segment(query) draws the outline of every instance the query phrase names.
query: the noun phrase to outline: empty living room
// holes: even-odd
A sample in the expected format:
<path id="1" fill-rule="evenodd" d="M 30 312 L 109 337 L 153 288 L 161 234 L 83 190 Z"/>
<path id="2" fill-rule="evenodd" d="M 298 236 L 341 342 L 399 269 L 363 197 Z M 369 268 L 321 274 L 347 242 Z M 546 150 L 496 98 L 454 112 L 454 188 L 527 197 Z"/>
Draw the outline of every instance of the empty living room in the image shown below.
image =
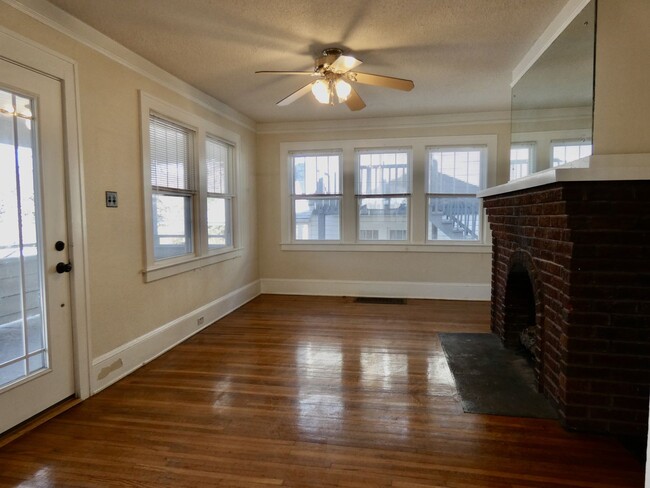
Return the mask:
<path id="1" fill-rule="evenodd" d="M 650 397 L 650 116 L 650 2 L 643 0 L 0 0 L 0 487 L 208 487 L 577 488 L 650 487 L 647 444 Z"/>

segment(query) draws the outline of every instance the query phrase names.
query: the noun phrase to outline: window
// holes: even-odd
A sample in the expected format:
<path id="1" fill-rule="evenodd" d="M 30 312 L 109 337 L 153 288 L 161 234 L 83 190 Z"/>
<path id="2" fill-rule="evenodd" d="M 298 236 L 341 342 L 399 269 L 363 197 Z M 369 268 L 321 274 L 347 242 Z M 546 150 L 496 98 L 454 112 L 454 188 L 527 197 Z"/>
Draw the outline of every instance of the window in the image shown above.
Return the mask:
<path id="1" fill-rule="evenodd" d="M 410 162 L 411 158 L 410 151 L 405 149 L 393 150 L 358 150 L 356 154 L 357 162 L 357 187 L 359 240 L 401 241 L 408 240 L 410 192 L 411 184 Z M 371 238 L 375 234 L 367 234 L 367 230 L 377 231 L 378 235 L 377 239 Z"/>
<path id="2" fill-rule="evenodd" d="M 551 146 L 552 150 L 551 163 L 552 167 L 556 167 L 576 160 L 585 157 L 592 155 L 592 146 L 590 141 L 580 140 L 582 141 L 552 141 Z"/>
<path id="3" fill-rule="evenodd" d="M 208 249 L 218 249 L 232 246 L 232 204 L 234 196 L 231 192 L 231 184 L 230 179 L 233 154 L 233 147 L 229 144 L 208 136 L 206 143 L 206 160 L 207 200 L 207 215 Z"/>
<path id="4" fill-rule="evenodd" d="M 510 158 L 510 180 L 521 178 L 530 174 L 533 170 L 535 158 L 535 143 L 517 143 L 511 145 Z"/>
<path id="5" fill-rule="evenodd" d="M 194 114 L 187 112 L 141 92 L 141 107 L 145 209 L 146 263 L 144 273 L 145 281 L 151 281 L 241 256 L 242 252 L 236 247 L 239 241 L 236 228 L 237 210 L 236 173 L 239 136 Z"/>
<path id="6" fill-rule="evenodd" d="M 294 239 L 298 241 L 336 241 L 341 239 L 341 201 L 342 197 L 341 186 L 341 155 L 337 152 L 323 152 L 321 153 L 295 153 L 290 156 L 291 162 L 293 187 L 292 198 L 292 208 L 294 235 Z"/>
<path id="7" fill-rule="evenodd" d="M 155 261 L 193 253 L 193 208 L 196 194 L 193 167 L 194 163 L 193 148 L 194 132 L 151 114 L 149 122 L 152 206 L 153 236 L 153 250 Z"/>
<path id="8" fill-rule="evenodd" d="M 486 242 L 483 209 L 476 197 L 477 191 L 485 187 L 489 167 L 491 178 L 496 179 L 497 135 L 460 135 L 371 139 L 355 139 L 281 142 L 280 149 L 281 166 L 279 176 L 281 199 L 280 246 L 283 251 L 408 252 L 437 252 L 489 253 L 491 248 Z M 431 166 L 438 159 L 441 165 L 432 171 Z"/>
<path id="9" fill-rule="evenodd" d="M 431 147 L 427 149 L 427 241 L 454 240 L 472 240 L 476 241 L 480 239 L 481 208 L 480 201 L 475 195 L 482 187 L 482 174 L 486 159 L 487 147 Z"/>

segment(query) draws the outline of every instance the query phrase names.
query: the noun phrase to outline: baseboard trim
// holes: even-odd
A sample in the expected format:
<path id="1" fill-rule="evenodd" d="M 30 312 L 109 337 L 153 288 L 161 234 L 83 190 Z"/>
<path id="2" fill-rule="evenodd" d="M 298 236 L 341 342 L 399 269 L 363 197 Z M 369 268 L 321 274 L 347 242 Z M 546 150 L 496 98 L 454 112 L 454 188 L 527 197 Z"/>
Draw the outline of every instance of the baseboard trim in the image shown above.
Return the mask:
<path id="1" fill-rule="evenodd" d="M 233 291 L 170 322 L 93 360 L 91 368 L 91 394 L 95 394 L 126 376 L 145 364 L 149 362 L 214 322 L 227 315 L 259 295 L 261 291 L 261 284 L 259 280 Z M 198 320 L 203 316 L 203 323 L 198 326 Z"/>
<path id="2" fill-rule="evenodd" d="M 350 281 L 320 280 L 286 279 L 261 279 L 261 293 L 268 294 L 308 295 L 335 296 L 359 296 L 458 300 L 475 300 L 486 301 L 490 300 L 491 289 L 489 284 L 461 283 L 392 282 Z"/>

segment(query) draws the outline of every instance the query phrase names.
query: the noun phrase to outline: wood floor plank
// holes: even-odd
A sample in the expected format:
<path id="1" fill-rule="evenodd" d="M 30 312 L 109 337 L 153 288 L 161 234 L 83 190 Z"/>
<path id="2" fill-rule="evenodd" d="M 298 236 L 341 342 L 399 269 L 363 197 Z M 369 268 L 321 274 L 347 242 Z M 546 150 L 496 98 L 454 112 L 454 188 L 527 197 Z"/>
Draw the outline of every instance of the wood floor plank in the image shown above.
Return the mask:
<path id="1" fill-rule="evenodd" d="M 466 488 L 489 487 L 520 488 L 571 488 L 642 487 L 644 467 L 614 439 L 567 432 L 554 420 L 464 414 L 439 339 L 439 332 L 489 332 L 489 303 L 411 300 L 406 305 L 356 304 L 351 298 L 275 296 L 262 295 L 112 386 L 0 449 L 0 486 L 86 487 L 109 486 L 138 487 L 283 487 Z"/>

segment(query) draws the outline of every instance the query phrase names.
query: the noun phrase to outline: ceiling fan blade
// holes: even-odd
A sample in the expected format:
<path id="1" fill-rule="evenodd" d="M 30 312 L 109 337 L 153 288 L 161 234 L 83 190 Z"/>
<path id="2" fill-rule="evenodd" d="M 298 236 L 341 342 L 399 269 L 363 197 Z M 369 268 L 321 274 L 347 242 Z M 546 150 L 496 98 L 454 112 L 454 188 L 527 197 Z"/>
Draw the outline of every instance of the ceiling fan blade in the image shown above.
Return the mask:
<path id="1" fill-rule="evenodd" d="M 329 70 L 335 73 L 340 74 L 346 73 L 351 70 L 359 66 L 363 62 L 351 56 L 340 55 L 330 66 Z"/>
<path id="2" fill-rule="evenodd" d="M 259 74 L 270 74 L 291 75 L 308 75 L 313 76 L 317 74 L 313 71 L 257 71 L 254 73 Z"/>
<path id="3" fill-rule="evenodd" d="M 414 88 L 414 84 L 412 80 L 403 79 L 379 75 L 356 72 L 348 74 L 348 77 L 353 81 L 364 84 L 379 86 L 405 91 L 409 91 Z"/>
<path id="4" fill-rule="evenodd" d="M 355 111 L 361 110 L 366 107 L 366 105 L 354 88 L 352 88 L 350 94 L 345 102 L 350 110 Z"/>
<path id="5" fill-rule="evenodd" d="M 285 106 L 290 104 L 311 91 L 311 87 L 316 82 L 312 82 L 308 84 L 297 90 L 288 96 L 276 103 L 279 106 Z"/>

